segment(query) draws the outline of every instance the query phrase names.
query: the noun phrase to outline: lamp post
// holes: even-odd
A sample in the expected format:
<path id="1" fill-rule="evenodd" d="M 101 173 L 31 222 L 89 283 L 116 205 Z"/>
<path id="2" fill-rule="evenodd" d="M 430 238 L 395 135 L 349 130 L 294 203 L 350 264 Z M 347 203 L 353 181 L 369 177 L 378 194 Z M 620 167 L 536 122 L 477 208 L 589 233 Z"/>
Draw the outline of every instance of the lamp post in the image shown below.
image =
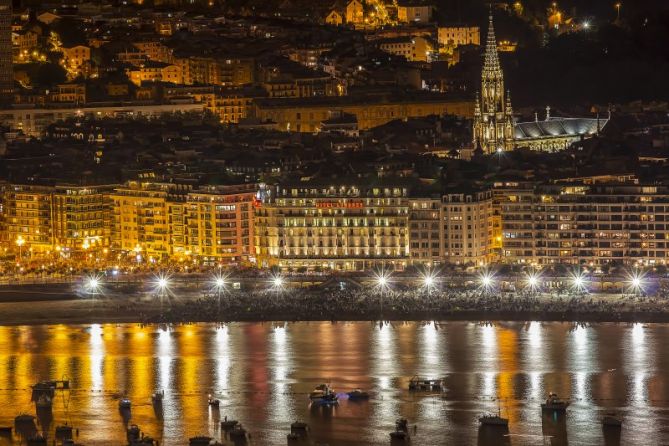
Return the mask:
<path id="1" fill-rule="evenodd" d="M 21 236 L 19 235 L 16 240 L 16 244 L 19 248 L 19 262 L 21 261 L 22 257 L 22 247 L 25 243 L 25 239 Z"/>
<path id="2" fill-rule="evenodd" d="M 621 2 L 617 2 L 615 5 L 615 6 L 617 13 L 617 20 L 619 23 L 620 19 L 620 15 L 621 5 L 622 7 Z"/>

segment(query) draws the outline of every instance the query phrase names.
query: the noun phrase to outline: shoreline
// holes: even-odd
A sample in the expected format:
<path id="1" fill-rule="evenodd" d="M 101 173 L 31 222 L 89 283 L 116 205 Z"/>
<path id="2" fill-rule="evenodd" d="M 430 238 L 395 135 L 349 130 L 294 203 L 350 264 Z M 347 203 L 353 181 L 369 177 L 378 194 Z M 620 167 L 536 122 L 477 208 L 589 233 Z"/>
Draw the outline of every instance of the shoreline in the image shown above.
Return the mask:
<path id="1" fill-rule="evenodd" d="M 279 299 L 271 295 L 253 296 L 242 294 L 222 297 L 220 303 L 210 296 L 206 297 L 187 289 L 161 299 L 152 294 L 133 289 L 116 290 L 97 297 L 79 295 L 71 284 L 0 287 L 0 326 L 77 324 L 171 324 L 194 323 L 271 322 L 308 322 L 325 321 L 329 322 L 426 321 L 519 322 L 614 323 L 669 323 L 669 311 L 658 305 L 640 311 L 618 303 L 624 301 L 611 295 L 589 295 L 582 299 L 605 305 L 601 308 L 575 309 L 571 307 L 575 299 L 570 300 L 545 297 L 529 309 L 503 309 L 504 305 L 515 304 L 514 297 L 502 296 L 491 298 L 499 308 L 467 308 L 471 303 L 465 299 L 455 302 L 458 306 L 437 309 L 395 308 L 393 300 L 381 305 L 376 302 L 369 303 L 363 308 L 340 302 L 336 296 L 332 297 L 323 292 L 302 290 L 293 304 L 293 294 L 289 291 Z"/>

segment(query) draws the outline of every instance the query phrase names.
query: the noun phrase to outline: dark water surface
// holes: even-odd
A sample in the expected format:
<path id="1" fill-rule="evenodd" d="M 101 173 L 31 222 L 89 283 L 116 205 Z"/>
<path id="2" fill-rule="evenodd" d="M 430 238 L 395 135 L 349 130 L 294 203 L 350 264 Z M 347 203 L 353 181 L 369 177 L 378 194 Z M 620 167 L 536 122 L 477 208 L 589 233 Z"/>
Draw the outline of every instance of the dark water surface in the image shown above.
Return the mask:
<path id="1" fill-rule="evenodd" d="M 310 423 L 312 444 L 347 445 L 387 445 L 396 418 L 405 417 L 418 426 L 413 445 L 576 445 L 629 444 L 650 445 L 669 443 L 669 325 L 594 324 L 583 328 L 564 323 L 501 323 L 490 325 L 464 322 L 379 324 L 322 322 L 278 324 L 238 323 L 220 327 L 210 324 L 172 327 L 119 325 L 0 327 L 0 426 L 9 426 L 20 412 L 35 413 L 29 386 L 39 380 L 69 378 L 73 390 L 57 393 L 52 417 L 41 417 L 38 428 L 53 432 L 55 425 L 67 422 L 80 430 L 79 441 L 86 445 L 125 445 L 125 424 L 118 408 L 118 395 L 127 395 L 133 402 L 130 421 L 165 445 L 185 445 L 189 437 L 202 434 L 220 439 L 219 421 L 225 416 L 239 420 L 252 434 L 251 445 L 285 445 L 290 423 L 298 419 Z M 337 393 L 363 387 L 374 394 L 369 401 L 355 402 L 342 398 L 335 408 L 311 407 L 306 394 L 320 382 L 331 382 Z M 445 379 L 445 393 L 409 393 L 407 384 L 413 375 Z M 550 390 L 572 401 L 565 418 L 542 414 L 540 404 Z M 509 432 L 479 428 L 477 418 L 482 412 L 498 410 L 498 400 L 502 414 L 510 419 Z M 621 432 L 602 429 L 601 416 L 611 409 L 623 414 L 624 422 Z M 162 412 L 152 405 L 150 396 L 157 388 L 166 391 Z M 221 399 L 220 411 L 211 410 L 206 403 L 209 392 Z M 0 445 L 9 444 L 8 439 L 0 439 Z"/>

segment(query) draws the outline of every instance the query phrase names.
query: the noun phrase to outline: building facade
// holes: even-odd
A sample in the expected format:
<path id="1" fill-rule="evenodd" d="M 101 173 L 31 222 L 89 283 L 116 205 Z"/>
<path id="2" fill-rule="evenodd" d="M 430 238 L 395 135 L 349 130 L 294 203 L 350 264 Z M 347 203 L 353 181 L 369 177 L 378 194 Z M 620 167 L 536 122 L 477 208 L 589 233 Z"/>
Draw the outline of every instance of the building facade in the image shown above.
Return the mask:
<path id="1" fill-rule="evenodd" d="M 669 259 L 669 189 L 663 186 L 622 183 L 588 184 L 581 183 L 538 186 L 519 183 L 503 183 L 496 186 L 495 193 L 502 217 L 503 247 L 503 260 L 510 263 L 520 263 L 540 265 L 565 264 L 598 266 L 607 265 L 665 265 Z"/>
<path id="2" fill-rule="evenodd" d="M 194 261 L 203 264 L 255 263 L 254 253 L 253 212 L 256 189 L 255 185 L 221 186 L 204 186 L 194 189 L 190 187 L 164 183 L 150 183 L 130 182 L 123 187 L 118 188 L 111 194 L 112 206 L 112 249 L 137 261 Z"/>
<path id="3" fill-rule="evenodd" d="M 473 45 L 480 46 L 480 28 L 477 26 L 453 25 L 451 26 L 439 27 L 437 32 L 438 42 L 440 46 L 444 46 L 457 47 L 463 45 Z"/>
<path id="4" fill-rule="evenodd" d="M 443 223 L 443 246 L 442 257 L 445 263 L 460 265 L 482 266 L 495 260 L 497 256 L 500 243 L 499 236 L 499 226 L 495 224 L 495 212 L 492 193 L 487 191 L 449 194 L 443 197 L 442 219 Z"/>
<path id="5" fill-rule="evenodd" d="M 281 269 L 310 270 L 327 269 L 353 271 L 358 270 L 368 270 L 378 267 L 404 269 L 410 261 L 408 225 L 409 213 L 407 190 L 401 187 L 362 187 L 354 184 L 331 186 L 301 185 L 281 185 L 256 210 L 256 254 L 259 267 L 277 267 Z"/>
<path id="6" fill-rule="evenodd" d="M 109 247 L 111 239 L 110 210 L 109 194 L 115 186 L 72 186 L 66 185 L 48 186 L 12 184 L 5 189 L 4 201 L 7 236 L 10 243 L 21 244 L 28 252 L 37 254 L 46 252 L 67 251 L 72 253 L 91 252 Z"/>
<path id="7" fill-rule="evenodd" d="M 13 61 L 12 32 L 12 5 L 11 0 L 0 0 L 0 106 L 11 104 L 13 100 L 14 84 Z"/>

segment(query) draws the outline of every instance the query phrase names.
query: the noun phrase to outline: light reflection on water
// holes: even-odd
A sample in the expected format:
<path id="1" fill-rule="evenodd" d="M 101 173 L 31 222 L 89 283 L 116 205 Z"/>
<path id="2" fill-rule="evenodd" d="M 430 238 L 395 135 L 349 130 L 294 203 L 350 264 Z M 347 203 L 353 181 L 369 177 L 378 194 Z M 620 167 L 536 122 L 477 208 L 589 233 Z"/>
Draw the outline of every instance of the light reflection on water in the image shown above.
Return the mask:
<path id="1" fill-rule="evenodd" d="M 53 435 L 54 426 L 67 422 L 80 429 L 80 441 L 86 445 L 124 444 L 125 426 L 116 406 L 119 397 L 126 394 L 133 402 L 130 421 L 166 445 L 184 444 L 185 439 L 200 434 L 221 438 L 220 420 L 227 416 L 241 421 L 252 433 L 254 444 L 285 444 L 290 423 L 299 419 L 310 423 L 313 440 L 335 445 L 390 444 L 388 435 L 397 417 L 405 417 L 418 427 L 413 444 L 537 445 L 545 440 L 551 445 L 660 444 L 669 432 L 669 360 L 664 353 L 669 325 L 631 325 L 595 324 L 588 327 L 557 323 L 504 323 L 490 325 L 462 322 L 373 324 L 372 323 L 319 323 L 195 325 L 172 327 L 119 325 L 0 327 L 0 426 L 13 425 L 13 418 L 21 412 L 35 413 L 30 401 L 30 385 L 42 379 L 71 379 L 72 392 L 58 392 L 52 419 L 40 419 Z M 330 382 L 342 396 L 338 408 L 311 407 L 306 395 L 317 383 Z M 538 406 L 549 390 L 573 401 L 565 417 L 543 416 Z M 479 428 L 477 418 L 481 413 L 498 411 L 510 419 L 509 436 Z M 444 378 L 445 393 L 415 394 L 406 390 L 410 377 Z M 600 419 L 609 409 L 620 412 L 626 421 L 620 435 L 602 429 Z M 360 402 L 349 401 L 344 393 L 355 388 L 370 390 L 372 399 Z M 151 393 L 162 388 L 166 392 L 162 408 L 151 403 Z M 220 410 L 211 409 L 206 402 L 209 394 L 221 400 Z"/>

